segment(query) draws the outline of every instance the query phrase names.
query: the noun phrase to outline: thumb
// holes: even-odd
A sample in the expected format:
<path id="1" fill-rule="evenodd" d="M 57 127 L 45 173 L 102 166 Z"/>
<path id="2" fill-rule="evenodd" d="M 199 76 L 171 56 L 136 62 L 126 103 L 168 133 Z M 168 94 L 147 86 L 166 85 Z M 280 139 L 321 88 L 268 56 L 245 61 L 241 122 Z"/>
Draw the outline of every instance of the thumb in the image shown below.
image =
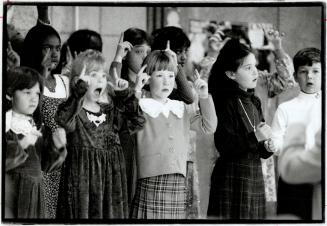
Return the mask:
<path id="1" fill-rule="evenodd" d="M 10 41 L 8 41 L 8 47 L 9 51 L 12 51 L 13 49 Z"/>

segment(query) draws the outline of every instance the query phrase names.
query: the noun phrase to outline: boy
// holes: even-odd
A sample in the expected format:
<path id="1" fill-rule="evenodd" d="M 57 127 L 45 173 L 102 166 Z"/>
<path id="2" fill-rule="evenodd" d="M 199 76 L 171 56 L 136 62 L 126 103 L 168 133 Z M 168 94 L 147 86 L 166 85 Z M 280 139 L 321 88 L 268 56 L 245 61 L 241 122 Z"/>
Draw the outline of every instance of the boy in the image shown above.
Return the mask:
<path id="1" fill-rule="evenodd" d="M 321 127 L 321 67 L 320 50 L 313 48 L 306 48 L 301 50 L 294 56 L 293 60 L 295 72 L 294 73 L 294 78 L 298 83 L 301 90 L 300 94 L 295 98 L 280 105 L 279 106 L 276 112 L 272 123 L 273 139 L 277 150 L 276 155 L 283 151 L 284 145 L 284 138 L 290 125 L 297 123 L 301 123 L 306 125 L 305 135 L 306 139 L 306 145 L 305 149 L 312 149 L 315 143 L 315 135 Z M 277 214 L 283 214 L 290 213 L 298 216 L 304 219 L 311 219 L 312 184 L 294 185 L 285 183 L 281 177 L 278 184 L 277 207 Z"/>

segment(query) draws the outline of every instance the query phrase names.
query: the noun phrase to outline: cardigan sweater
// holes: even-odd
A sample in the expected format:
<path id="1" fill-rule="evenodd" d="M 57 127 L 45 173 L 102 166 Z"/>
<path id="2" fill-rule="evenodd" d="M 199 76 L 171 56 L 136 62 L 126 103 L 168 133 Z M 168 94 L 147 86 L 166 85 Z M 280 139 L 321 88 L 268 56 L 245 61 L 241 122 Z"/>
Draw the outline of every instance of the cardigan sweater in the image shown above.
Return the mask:
<path id="1" fill-rule="evenodd" d="M 186 165 L 190 142 L 189 133 L 190 129 L 203 132 L 209 134 L 215 132 L 217 125 L 217 118 L 212 98 L 210 96 L 206 99 L 200 99 L 200 110 L 202 114 L 197 113 L 191 110 L 190 107 L 181 102 L 178 103 L 184 108 L 184 113 L 181 118 L 170 111 L 167 118 L 161 113 L 156 117 L 152 117 L 146 112 L 144 112 L 146 122 L 143 129 L 137 133 L 137 145 L 138 151 L 137 156 L 138 174 L 138 178 L 143 178 L 167 174 L 179 173 L 186 176 Z"/>

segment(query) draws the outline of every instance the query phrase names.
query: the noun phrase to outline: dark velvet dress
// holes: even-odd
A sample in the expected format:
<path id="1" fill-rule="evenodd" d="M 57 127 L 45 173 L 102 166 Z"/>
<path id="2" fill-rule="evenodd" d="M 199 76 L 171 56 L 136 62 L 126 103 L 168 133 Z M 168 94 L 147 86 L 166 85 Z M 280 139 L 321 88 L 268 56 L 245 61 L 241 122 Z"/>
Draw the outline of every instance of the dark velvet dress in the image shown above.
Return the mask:
<path id="1" fill-rule="evenodd" d="M 125 128 L 131 133 L 135 132 L 143 126 L 144 120 L 143 116 L 138 107 L 138 102 L 130 90 L 116 92 L 116 97 L 112 104 L 102 105 L 100 113 L 93 113 L 85 110 L 82 106 L 82 97 L 87 90 L 82 87 L 86 84 L 80 80 L 80 84 L 79 91 L 75 93 L 64 103 L 59 106 L 56 119 L 59 125 L 65 128 L 67 133 L 67 143 L 68 154 L 62 170 L 61 181 L 58 201 L 57 218 L 72 219 L 103 219 L 124 218 L 128 218 L 127 188 L 125 162 L 118 134 L 119 130 L 123 127 L 118 122 L 126 121 L 127 125 Z M 90 117 L 97 117 L 103 114 L 105 115 L 105 121 L 97 125 L 94 122 L 90 121 Z"/>
<path id="2" fill-rule="evenodd" d="M 254 130 L 244 112 L 239 100 L 241 101 L 250 119 L 252 124 L 257 125 L 264 120 L 262 114 L 260 100 L 251 92 L 247 92 L 237 89 L 231 94 L 219 102 L 214 99 L 219 123 L 215 136 L 215 143 L 217 150 L 219 150 L 220 156 L 217 160 L 212 174 L 208 213 L 208 218 L 229 219 L 265 219 L 265 193 L 261 162 L 260 158 L 268 158 L 272 153 L 266 151 L 263 144 L 258 142 L 255 137 Z"/>
<path id="3" fill-rule="evenodd" d="M 51 141 L 39 137 L 34 145 L 31 145 L 24 150 L 18 145 L 18 140 L 22 139 L 24 135 L 20 134 L 17 134 L 11 130 L 6 132 L 6 148 L 5 152 L 6 162 L 5 187 L 5 205 L 6 211 L 5 218 L 25 219 L 30 218 L 48 218 L 45 211 L 44 190 L 42 181 L 43 179 L 41 170 L 48 172 L 57 161 L 60 155 L 60 154 L 65 155 L 64 151 L 55 150 Z"/>

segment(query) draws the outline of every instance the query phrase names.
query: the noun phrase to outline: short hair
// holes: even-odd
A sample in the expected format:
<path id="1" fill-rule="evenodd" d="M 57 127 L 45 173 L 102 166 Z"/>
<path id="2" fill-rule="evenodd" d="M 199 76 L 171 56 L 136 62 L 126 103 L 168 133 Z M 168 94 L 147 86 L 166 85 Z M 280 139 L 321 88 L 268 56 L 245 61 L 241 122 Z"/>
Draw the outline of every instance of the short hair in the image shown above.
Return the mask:
<path id="1" fill-rule="evenodd" d="M 85 65 L 86 69 L 86 73 L 88 73 L 92 71 L 97 71 L 102 69 L 106 71 L 106 67 L 107 67 L 106 61 L 102 53 L 99 51 L 93 49 L 89 49 L 85 51 L 77 55 L 77 56 L 74 60 L 72 66 L 71 81 L 73 81 L 73 78 L 80 75 Z"/>
<path id="2" fill-rule="evenodd" d="M 177 27 L 172 26 L 168 26 L 160 29 L 158 29 L 152 32 L 153 40 L 153 42 L 151 48 L 153 50 L 162 50 L 166 49 L 167 42 L 169 39 L 170 43 L 170 48 L 174 51 L 176 52 L 177 50 L 185 48 L 189 48 L 191 43 L 189 39 L 182 29 Z"/>
<path id="3" fill-rule="evenodd" d="M 88 49 L 93 49 L 102 52 L 103 42 L 102 44 L 102 39 L 100 34 L 92 30 L 86 29 L 81 29 L 76 31 L 71 34 L 67 41 L 67 45 L 68 45 L 73 55 L 76 52 L 78 54 Z"/>
<path id="4" fill-rule="evenodd" d="M 295 74 L 296 74 L 300 66 L 306 66 L 304 65 L 312 66 L 313 63 L 320 63 L 321 61 L 321 52 L 319 49 L 315 48 L 306 48 L 302 49 L 296 53 L 293 59 L 294 68 L 295 70 Z"/>
<path id="5" fill-rule="evenodd" d="M 43 77 L 39 74 L 39 72 L 31 68 L 22 66 L 20 67 L 16 67 L 9 70 L 8 69 L 6 80 L 6 95 L 9 97 L 13 97 L 15 92 L 18 90 L 30 89 L 38 83 L 39 83 L 41 95 L 42 95 L 44 86 L 44 81 Z M 39 101 L 38 106 L 37 108 L 33 114 L 33 118 L 38 128 L 40 127 L 42 122 L 41 118 L 40 109 L 40 98 Z M 6 111 L 10 110 L 12 107 L 12 101 L 6 100 L 5 107 Z"/>
<path id="6" fill-rule="evenodd" d="M 144 60 L 142 64 L 142 66 L 145 65 L 147 65 L 145 72 L 149 75 L 150 75 L 155 71 L 165 70 L 172 71 L 176 74 L 177 72 L 177 65 L 175 65 L 173 59 L 166 51 L 162 50 L 154 50 L 156 51 L 152 51 Z"/>
<path id="7" fill-rule="evenodd" d="M 127 41 L 131 43 L 133 46 L 136 45 L 149 44 L 147 45 L 151 46 L 151 38 L 149 34 L 145 31 L 141 29 L 133 27 L 131 28 L 130 28 L 125 31 L 124 32 L 124 40 L 122 41 Z"/>

